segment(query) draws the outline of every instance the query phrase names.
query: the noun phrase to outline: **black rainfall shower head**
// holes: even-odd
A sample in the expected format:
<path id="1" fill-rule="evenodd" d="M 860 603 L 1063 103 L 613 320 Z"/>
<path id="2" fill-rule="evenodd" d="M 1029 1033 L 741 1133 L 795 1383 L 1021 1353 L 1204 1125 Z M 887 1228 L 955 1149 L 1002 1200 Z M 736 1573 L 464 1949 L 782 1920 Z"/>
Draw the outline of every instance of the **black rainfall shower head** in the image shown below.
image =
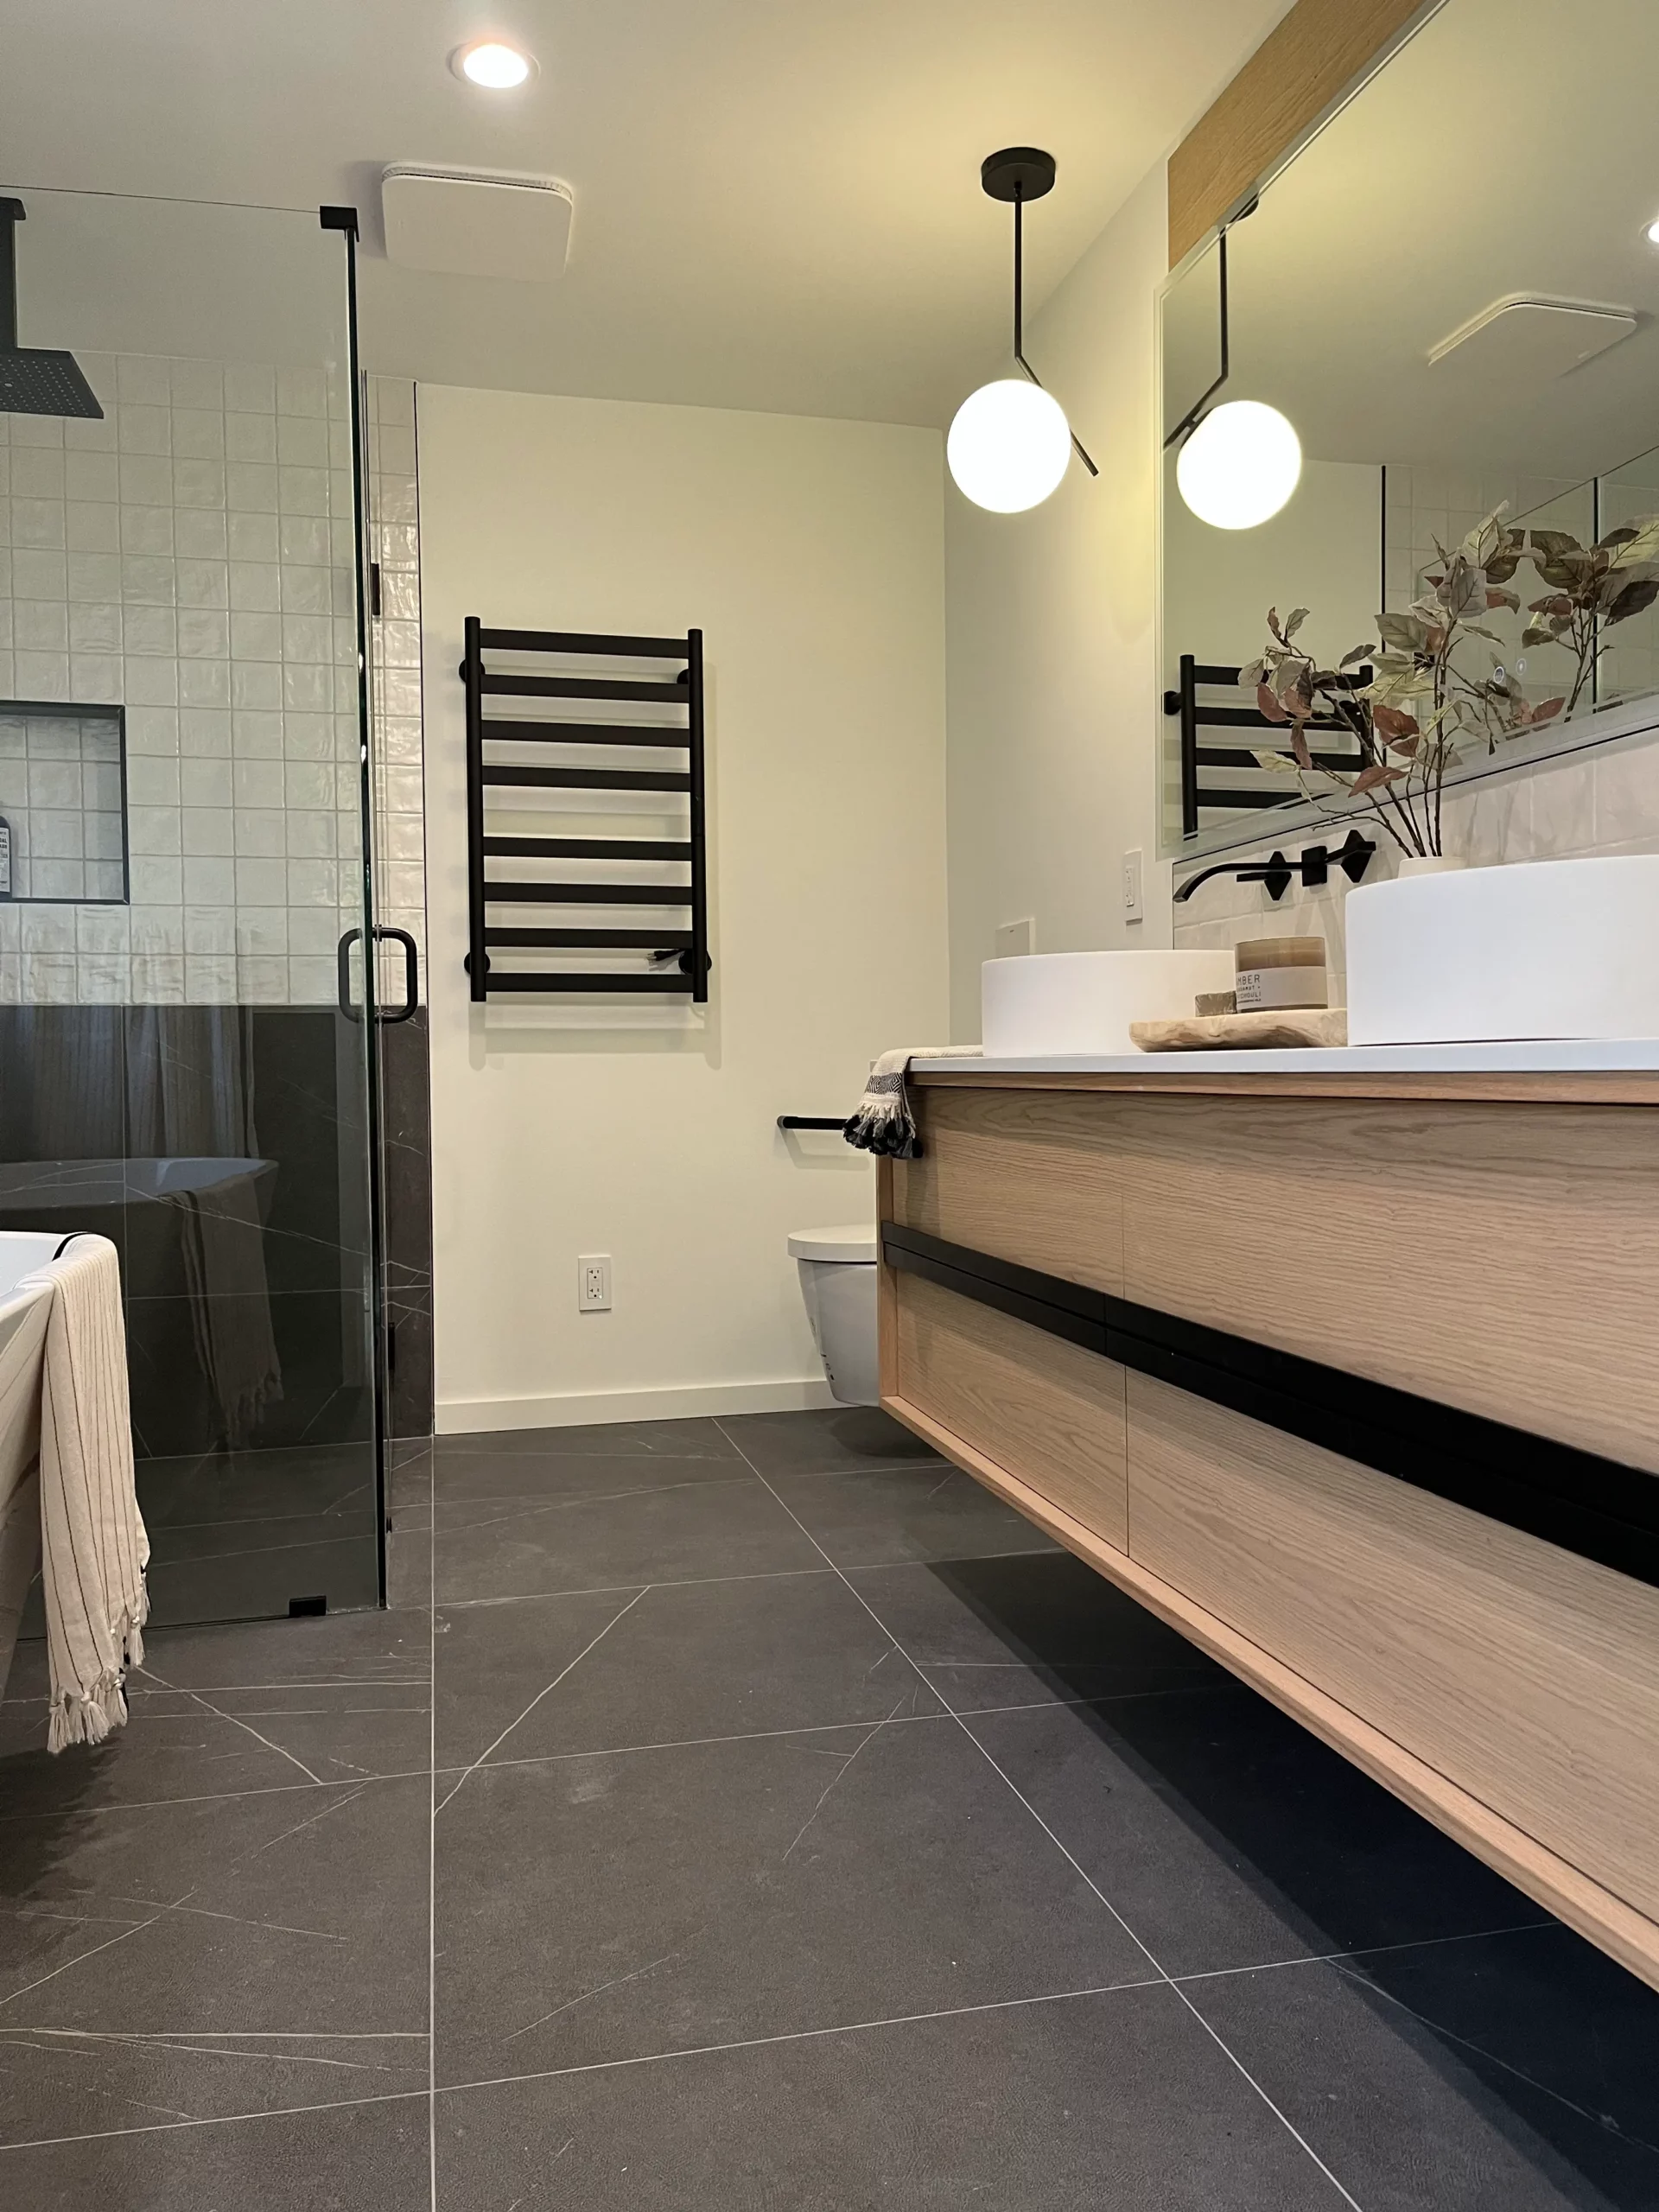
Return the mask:
<path id="1" fill-rule="evenodd" d="M 0 198 L 0 412 L 55 416 L 102 418 L 103 409 L 72 353 L 61 350 L 23 348 L 18 345 L 16 254 L 16 226 L 26 219 L 23 204 L 15 198 Z"/>

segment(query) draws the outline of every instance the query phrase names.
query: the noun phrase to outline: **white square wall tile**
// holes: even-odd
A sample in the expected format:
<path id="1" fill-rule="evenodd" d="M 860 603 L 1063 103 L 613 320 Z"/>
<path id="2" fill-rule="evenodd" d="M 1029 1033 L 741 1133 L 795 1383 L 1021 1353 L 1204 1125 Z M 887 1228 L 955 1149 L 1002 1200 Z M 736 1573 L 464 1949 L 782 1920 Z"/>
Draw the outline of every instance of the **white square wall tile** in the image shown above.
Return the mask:
<path id="1" fill-rule="evenodd" d="M 227 519 L 227 540 L 230 556 L 233 561 L 275 563 L 279 558 L 280 536 L 276 514 L 269 512 L 241 512 L 230 515 Z"/>
<path id="2" fill-rule="evenodd" d="M 274 415 L 228 411 L 225 419 L 225 452 L 229 461 L 274 464 L 276 457 L 276 423 Z"/>
<path id="3" fill-rule="evenodd" d="M 182 910 L 183 950 L 199 955 L 235 955 L 235 910 L 228 906 L 188 906 Z"/>
<path id="4" fill-rule="evenodd" d="M 185 996 L 189 1003 L 233 1005 L 241 999 L 237 961 L 233 956 L 207 956 L 188 955 L 183 963 L 185 976 Z"/>
<path id="5" fill-rule="evenodd" d="M 215 361 L 175 359 L 168 363 L 169 398 L 175 409 L 223 410 L 225 373 L 222 365 Z"/>
<path id="6" fill-rule="evenodd" d="M 134 1004 L 182 1003 L 185 996 L 184 958 L 172 956 L 134 956 L 131 963 L 131 995 Z"/>
<path id="7" fill-rule="evenodd" d="M 168 407 L 171 397 L 169 364 L 164 357 L 124 353 L 116 357 L 116 385 L 122 404 Z"/>
<path id="8" fill-rule="evenodd" d="M 223 512 L 207 509 L 183 510 L 176 513 L 175 525 L 175 551 L 181 559 L 222 561 L 226 557 L 227 542 L 226 518 Z"/>
<path id="9" fill-rule="evenodd" d="M 274 414 L 276 404 L 276 372 L 273 367 L 260 364 L 226 364 L 223 374 L 224 403 L 226 410 Z"/>

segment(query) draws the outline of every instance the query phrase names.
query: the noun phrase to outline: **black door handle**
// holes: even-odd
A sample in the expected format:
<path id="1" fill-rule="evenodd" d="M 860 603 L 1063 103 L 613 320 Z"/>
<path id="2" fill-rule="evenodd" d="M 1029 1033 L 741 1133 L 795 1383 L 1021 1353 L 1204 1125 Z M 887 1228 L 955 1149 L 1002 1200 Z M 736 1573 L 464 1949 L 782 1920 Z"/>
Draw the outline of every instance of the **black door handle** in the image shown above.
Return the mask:
<path id="1" fill-rule="evenodd" d="M 369 933 L 375 942 L 394 940 L 401 944 L 404 951 L 405 1004 L 396 1012 L 376 1011 L 377 1023 L 389 1025 L 407 1020 L 414 1016 L 418 1006 L 418 950 L 411 934 L 400 928 L 376 925 Z M 340 1013 L 353 1022 L 360 1020 L 360 1010 L 351 1002 L 351 947 L 362 939 L 364 932 L 355 926 L 340 937 L 337 950 L 337 988 Z"/>

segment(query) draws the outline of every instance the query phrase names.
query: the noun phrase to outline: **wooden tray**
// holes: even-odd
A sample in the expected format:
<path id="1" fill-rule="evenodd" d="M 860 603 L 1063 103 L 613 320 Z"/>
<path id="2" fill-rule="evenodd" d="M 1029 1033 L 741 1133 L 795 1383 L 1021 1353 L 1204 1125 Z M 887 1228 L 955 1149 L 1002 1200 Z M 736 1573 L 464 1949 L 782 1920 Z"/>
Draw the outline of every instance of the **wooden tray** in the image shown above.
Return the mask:
<path id="1" fill-rule="evenodd" d="M 1129 1034 L 1136 1047 L 1149 1053 L 1234 1049 L 1282 1050 L 1301 1047 L 1325 1048 L 1345 1046 L 1347 1040 L 1347 1020 L 1344 1008 L 1268 1011 L 1131 1023 Z"/>

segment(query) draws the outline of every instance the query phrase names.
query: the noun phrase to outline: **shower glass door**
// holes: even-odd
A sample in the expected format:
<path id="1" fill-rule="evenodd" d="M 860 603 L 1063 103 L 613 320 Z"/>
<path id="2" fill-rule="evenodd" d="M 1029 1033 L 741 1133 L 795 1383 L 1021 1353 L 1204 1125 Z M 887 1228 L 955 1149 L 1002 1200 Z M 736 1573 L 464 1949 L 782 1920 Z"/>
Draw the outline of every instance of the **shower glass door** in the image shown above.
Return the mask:
<path id="1" fill-rule="evenodd" d="M 373 1031 L 360 947 L 372 931 L 352 238 L 310 213 L 41 191 L 11 183 L 18 339 L 0 358 L 0 805 L 10 866 L 0 871 L 0 1228 L 102 1232 L 121 1253 L 140 1500 L 150 1535 L 152 1618 L 207 1621 L 373 1605 L 383 1593 Z M 45 348 L 71 354 L 86 388 L 79 412 L 55 412 L 77 380 L 25 358 Z"/>

